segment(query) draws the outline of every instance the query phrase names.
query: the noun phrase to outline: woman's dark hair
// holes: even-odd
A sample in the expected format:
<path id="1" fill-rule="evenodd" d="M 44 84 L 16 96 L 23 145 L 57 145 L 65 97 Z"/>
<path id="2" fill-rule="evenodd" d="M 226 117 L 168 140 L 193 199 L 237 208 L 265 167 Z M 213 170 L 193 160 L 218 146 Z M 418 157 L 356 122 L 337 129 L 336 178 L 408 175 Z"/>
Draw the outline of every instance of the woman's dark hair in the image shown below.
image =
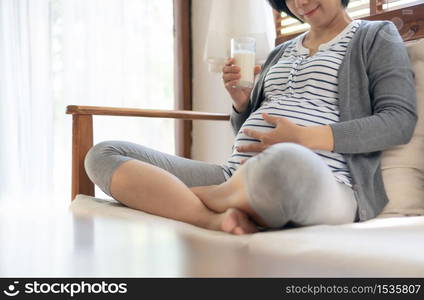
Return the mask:
<path id="1" fill-rule="evenodd" d="M 282 12 L 284 12 L 291 17 L 298 19 L 298 20 L 303 23 L 305 22 L 298 18 L 293 14 L 291 12 L 287 6 L 286 4 L 286 0 L 267 0 L 271 7 L 275 10 L 281 13 Z M 348 5 L 350 1 L 351 0 L 340 0 L 343 7 L 346 8 Z"/>

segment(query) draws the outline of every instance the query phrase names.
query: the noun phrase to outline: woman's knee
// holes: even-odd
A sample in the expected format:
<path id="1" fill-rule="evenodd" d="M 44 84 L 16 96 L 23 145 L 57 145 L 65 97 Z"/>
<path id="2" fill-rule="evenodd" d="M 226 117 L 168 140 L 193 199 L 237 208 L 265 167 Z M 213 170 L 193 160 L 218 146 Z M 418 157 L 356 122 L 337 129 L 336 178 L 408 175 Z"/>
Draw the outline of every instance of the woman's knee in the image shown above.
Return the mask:
<path id="1" fill-rule="evenodd" d="M 279 143 L 271 146 L 263 152 L 269 157 L 272 162 L 278 162 L 281 164 L 282 161 L 288 164 L 292 164 L 297 163 L 304 160 L 313 153 L 310 149 L 300 145 L 292 143 Z"/>
<path id="2" fill-rule="evenodd" d="M 322 184 L 328 174 L 323 173 L 329 172 L 314 152 L 300 145 L 289 143 L 280 143 L 270 147 L 252 159 L 247 164 L 247 178 L 250 201 L 256 211 L 261 214 L 271 227 L 279 227 L 291 220 L 300 206 L 308 206 L 307 203 L 312 200 L 315 192 L 319 193 L 327 185 Z"/>
<path id="3" fill-rule="evenodd" d="M 322 168 L 322 162 L 316 157 L 317 155 L 309 149 L 300 145 L 292 143 L 279 143 L 271 146 L 262 153 L 258 155 L 258 161 L 257 163 L 263 171 L 272 176 L 280 177 L 289 175 L 293 177 L 297 174 L 304 176 Z"/>
<path id="4" fill-rule="evenodd" d="M 87 153 L 85 157 L 84 163 L 85 169 L 88 175 L 95 173 L 95 171 L 103 162 L 110 154 L 116 154 L 116 150 L 115 143 L 117 142 L 111 141 L 105 141 L 97 144 L 92 147 Z"/>
<path id="5" fill-rule="evenodd" d="M 122 150 L 121 146 L 122 142 L 116 141 L 105 141 L 95 145 L 90 149 L 86 155 L 84 162 L 85 171 L 92 182 L 94 183 L 102 190 L 107 194 L 111 195 L 109 189 L 111 179 L 114 171 L 120 164 L 130 159 L 129 157 L 125 156 Z"/>

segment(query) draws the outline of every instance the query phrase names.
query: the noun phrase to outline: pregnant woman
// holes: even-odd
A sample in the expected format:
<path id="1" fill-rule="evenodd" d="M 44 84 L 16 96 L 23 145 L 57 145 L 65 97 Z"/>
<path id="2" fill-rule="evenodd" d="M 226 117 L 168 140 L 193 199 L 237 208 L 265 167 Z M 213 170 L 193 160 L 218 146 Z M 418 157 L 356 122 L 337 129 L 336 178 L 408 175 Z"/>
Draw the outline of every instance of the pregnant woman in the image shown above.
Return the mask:
<path id="1" fill-rule="evenodd" d="M 222 166 L 182 158 L 162 153 L 140 145 L 119 141 L 110 141 L 97 144 L 87 154 L 85 165 L 89 178 L 106 193 L 127 206 L 150 213 L 186 222 L 205 228 L 237 234 L 255 233 L 260 228 L 281 228 L 290 223 L 299 226 L 318 224 L 340 224 L 367 220 L 379 214 L 387 202 L 380 167 L 380 152 L 392 146 L 407 143 L 411 138 L 417 118 L 414 76 L 404 44 L 394 24 L 389 21 L 352 20 L 346 11 L 349 0 L 268 0 L 271 6 L 309 24 L 310 30 L 276 47 L 262 67 L 257 66 L 254 71 L 258 76 L 253 90 L 236 88 L 241 72 L 230 58 L 223 70 L 223 82 L 233 101 L 231 121 L 236 137 L 231 158 Z"/>

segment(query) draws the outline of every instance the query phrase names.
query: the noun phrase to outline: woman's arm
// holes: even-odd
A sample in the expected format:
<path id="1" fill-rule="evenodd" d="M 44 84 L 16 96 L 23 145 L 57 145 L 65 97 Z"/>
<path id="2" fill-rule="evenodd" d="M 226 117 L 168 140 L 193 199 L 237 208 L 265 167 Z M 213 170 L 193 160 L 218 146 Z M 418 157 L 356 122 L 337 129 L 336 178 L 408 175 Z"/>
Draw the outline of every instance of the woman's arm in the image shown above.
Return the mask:
<path id="1" fill-rule="evenodd" d="M 274 60 L 276 59 L 280 52 L 284 50 L 287 46 L 289 42 L 285 42 L 274 48 L 268 56 L 266 61 L 261 67 L 261 72 L 252 90 L 247 104 L 247 108 L 242 112 L 236 111 L 234 106 L 233 106 L 231 115 L 230 120 L 234 133 L 237 134 L 243 124 L 249 116 L 252 111 L 258 106 L 262 97 L 262 92 L 264 80 L 266 73 Z"/>
<path id="2" fill-rule="evenodd" d="M 242 146 L 238 146 L 237 149 L 240 152 L 261 152 L 273 144 L 285 142 L 288 143 L 295 143 L 304 146 L 313 150 L 323 150 L 332 151 L 334 147 L 334 142 L 331 127 L 327 125 L 314 126 L 306 127 L 295 124 L 294 122 L 284 117 L 278 116 L 273 116 L 264 112 L 262 116 L 266 122 L 275 126 L 272 130 L 265 132 L 261 132 L 249 129 L 243 129 L 244 134 L 258 140 L 258 143 L 250 143 Z"/>
<path id="3" fill-rule="evenodd" d="M 387 22 L 378 32 L 368 52 L 367 59 L 367 70 L 369 82 L 369 90 L 373 115 L 353 120 L 330 124 L 334 138 L 334 151 L 340 153 L 365 153 L 384 150 L 393 146 L 408 143 L 412 136 L 417 119 L 416 108 L 416 95 L 414 75 L 405 45 L 397 29 L 393 23 Z"/>
<path id="4" fill-rule="evenodd" d="M 402 39 L 393 23 L 386 22 L 377 35 L 368 53 L 367 71 L 369 78 L 369 90 L 373 115 L 362 118 L 319 126 L 303 127 L 297 125 L 285 118 L 264 116 L 265 120 L 269 123 L 275 125 L 275 129 L 265 133 L 258 132 L 253 130 L 245 130 L 245 134 L 262 142 L 243 146 L 238 150 L 242 152 L 260 152 L 273 144 L 281 142 L 291 142 L 300 144 L 314 150 L 325 150 L 340 153 L 366 153 L 384 150 L 392 146 L 408 143 L 412 136 L 417 119 L 416 108 L 416 96 L 414 75 L 410 65 L 409 57 Z M 358 89 L 365 87 L 358 85 Z"/>
<path id="5" fill-rule="evenodd" d="M 299 145 L 300 144 L 312 150 L 317 150 L 334 151 L 334 139 L 332 130 L 329 125 L 322 125 L 318 126 L 304 127 L 302 132 Z"/>

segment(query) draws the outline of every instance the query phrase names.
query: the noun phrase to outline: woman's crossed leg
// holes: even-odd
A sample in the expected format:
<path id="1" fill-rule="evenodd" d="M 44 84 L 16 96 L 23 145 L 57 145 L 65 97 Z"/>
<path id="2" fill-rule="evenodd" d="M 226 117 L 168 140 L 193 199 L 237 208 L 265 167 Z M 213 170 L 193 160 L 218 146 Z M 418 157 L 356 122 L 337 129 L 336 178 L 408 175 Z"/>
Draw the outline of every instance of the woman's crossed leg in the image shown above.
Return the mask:
<path id="1" fill-rule="evenodd" d="M 299 225 L 328 224 L 340 224 L 354 221 L 356 213 L 356 202 L 350 188 L 337 182 L 326 164 L 313 152 L 303 147 L 292 144 L 277 144 L 256 156 L 240 167 L 229 180 L 225 182 L 221 167 L 165 154 L 136 144 L 119 142 L 107 142 L 95 146 L 88 154 L 86 160 L 86 169 L 89 176 L 102 190 L 126 206 L 157 215 L 174 219 L 205 228 L 239 234 L 252 233 L 258 231 L 255 223 L 263 227 L 280 228 L 290 221 Z"/>
<path id="2" fill-rule="evenodd" d="M 235 234 L 242 234 L 257 232 L 255 224 L 251 221 L 246 213 L 234 207 L 221 212 L 212 211 L 189 189 L 188 185 L 217 184 L 225 180 L 220 166 L 186 159 L 166 154 L 137 144 L 117 141 L 111 141 L 98 144 L 90 150 L 86 157 L 85 166 L 87 173 L 91 180 L 107 194 L 123 204 L 129 207 L 153 214 L 189 223 L 204 228 L 223 231 Z"/>
<path id="3" fill-rule="evenodd" d="M 357 205 L 353 190 L 345 184 L 337 182 L 330 168 L 316 153 L 300 145 L 288 143 L 281 143 L 272 146 L 250 159 L 244 164 L 240 166 L 230 179 L 224 183 L 218 185 L 190 188 L 211 210 L 222 212 L 231 207 L 236 207 L 250 216 L 262 227 L 281 228 L 290 222 L 295 225 L 300 226 L 323 224 L 341 224 L 354 222 L 357 217 Z"/>

